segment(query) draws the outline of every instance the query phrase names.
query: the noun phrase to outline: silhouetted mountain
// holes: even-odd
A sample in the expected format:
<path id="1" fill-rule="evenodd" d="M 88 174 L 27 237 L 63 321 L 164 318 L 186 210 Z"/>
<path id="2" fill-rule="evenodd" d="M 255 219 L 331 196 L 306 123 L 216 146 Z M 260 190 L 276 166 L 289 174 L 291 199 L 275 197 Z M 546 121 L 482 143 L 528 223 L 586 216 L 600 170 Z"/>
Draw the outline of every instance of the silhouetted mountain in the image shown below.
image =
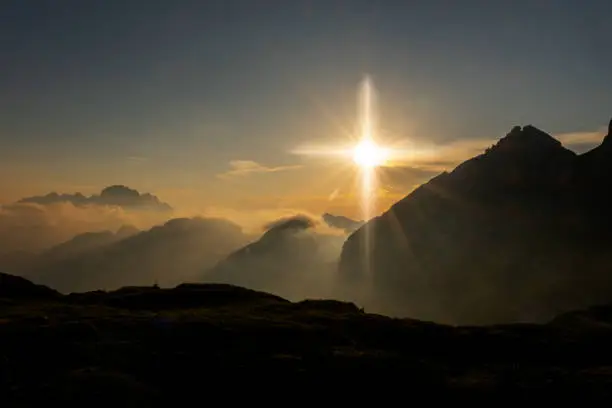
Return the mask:
<path id="1" fill-rule="evenodd" d="M 570 398 L 611 400 L 612 328 L 612 306 L 602 306 L 561 315 L 544 325 L 521 324 L 485 327 L 454 327 L 410 319 L 396 319 L 364 312 L 352 303 L 329 300 L 289 301 L 277 296 L 230 285 L 184 284 L 167 290 L 154 287 L 128 287 L 109 292 L 99 291 L 67 295 L 29 296 L 37 286 L 20 278 L 0 274 L 0 348 L 3 357 L 0 367 L 0 403 L 3 407 L 52 405 L 97 407 L 120 406 L 162 407 L 202 397 L 202 378 L 206 378 L 206 394 L 226 393 L 228 384 L 283 384 L 283 390 L 307 397 L 324 394 L 350 403 L 363 402 L 363 397 L 401 398 L 407 396 L 428 400 L 511 402 L 556 401 Z M 400 375 L 406 387 L 390 387 L 388 383 Z"/>
<path id="2" fill-rule="evenodd" d="M 336 261 L 343 241 L 343 237 L 321 234 L 311 231 L 315 223 L 306 217 L 298 216 L 279 220 L 267 226 L 269 228 L 259 239 L 234 252 L 203 275 L 203 279 L 208 282 L 220 282 L 238 285 L 279 294 L 289 298 L 299 298 L 316 293 L 320 294 L 329 293 L 337 265 Z"/>
<path id="3" fill-rule="evenodd" d="M 612 119 L 609 125 L 608 132 L 602 144 L 587 152 L 579 157 L 579 170 L 580 178 L 583 184 L 583 196 L 596 208 L 598 215 L 604 217 L 607 224 L 612 221 L 612 213 L 609 208 L 609 189 L 612 188 Z"/>
<path id="4" fill-rule="evenodd" d="M 28 280 L 21 277 L 16 276 L 3 273 L 0 273 L 0 299 L 18 299 L 41 300 L 57 299 L 61 294 L 54 290 L 42 285 L 35 284 Z"/>
<path id="5" fill-rule="evenodd" d="M 162 202 L 155 196 L 149 193 L 139 193 L 138 191 L 122 185 L 113 185 L 103 189 L 99 195 L 84 196 L 82 193 L 68 194 L 59 194 L 55 192 L 50 193 L 44 196 L 36 196 L 24 198 L 18 201 L 21 203 L 34 203 L 44 205 L 65 202 L 69 202 L 76 206 L 91 205 L 99 205 L 118 206 L 127 209 L 131 209 L 165 211 L 171 211 L 172 207 L 166 203 Z"/>
<path id="6" fill-rule="evenodd" d="M 213 265 L 235 249 L 246 243 L 248 238 L 237 225 L 223 219 L 185 218 L 179 218 L 171 220 L 160 226 L 134 234 L 134 229 L 127 227 L 121 229 L 115 234 L 108 232 L 81 235 L 70 241 L 41 254 L 36 261 L 36 265 L 28 270 L 22 271 L 24 275 L 65 292 L 115 288 L 128 285 L 137 285 L 157 283 L 163 286 L 172 285 L 195 278 L 202 268 Z"/>
<path id="7" fill-rule="evenodd" d="M 340 272 L 346 290 L 356 294 L 366 304 L 376 305 L 386 312 L 451 323 L 483 323 L 546 319 L 560 312 L 612 300 L 612 256 L 608 255 L 612 237 L 612 216 L 602 201 L 612 183 L 608 169 L 612 160 L 608 135 L 601 146 L 580 156 L 566 149 L 555 138 L 532 126 L 515 128 L 484 153 L 461 164 L 452 171 L 435 177 L 392 206 L 388 211 L 367 223 L 348 238 L 342 252 Z"/>

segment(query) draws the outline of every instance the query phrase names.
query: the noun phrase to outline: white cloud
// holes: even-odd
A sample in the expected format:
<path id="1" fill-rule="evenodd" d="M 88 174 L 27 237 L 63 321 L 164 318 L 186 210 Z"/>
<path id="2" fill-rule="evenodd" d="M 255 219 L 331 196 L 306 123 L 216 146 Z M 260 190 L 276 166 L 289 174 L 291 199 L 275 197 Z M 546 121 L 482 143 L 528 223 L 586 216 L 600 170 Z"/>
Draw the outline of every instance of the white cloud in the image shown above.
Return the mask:
<path id="1" fill-rule="evenodd" d="M 303 167 L 300 165 L 292 165 L 271 167 L 263 165 L 254 161 L 248 160 L 233 160 L 229 162 L 229 164 L 231 169 L 228 171 L 219 175 L 219 177 L 223 178 L 235 176 L 243 176 L 256 173 L 268 173 L 289 170 L 297 169 Z"/>
<path id="2" fill-rule="evenodd" d="M 482 139 L 470 139 L 456 140 L 443 144 L 427 146 L 415 146 L 410 155 L 404 161 L 400 160 L 393 165 L 397 166 L 409 166 L 423 170 L 438 171 L 450 170 L 464 161 L 485 152 L 487 148 L 497 143 L 499 139 L 484 138 Z M 605 129 L 596 131 L 574 132 L 551 135 L 556 139 L 560 141 L 566 148 L 581 153 L 600 144 L 606 133 Z"/>

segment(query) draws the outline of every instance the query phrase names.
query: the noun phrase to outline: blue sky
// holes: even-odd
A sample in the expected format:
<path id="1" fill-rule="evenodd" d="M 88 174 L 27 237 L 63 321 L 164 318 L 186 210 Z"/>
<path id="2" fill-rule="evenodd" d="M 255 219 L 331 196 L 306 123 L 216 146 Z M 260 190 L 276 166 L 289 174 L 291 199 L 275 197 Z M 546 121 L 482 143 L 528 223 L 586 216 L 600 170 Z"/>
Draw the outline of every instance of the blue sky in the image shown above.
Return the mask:
<path id="1" fill-rule="evenodd" d="M 332 142 L 342 137 L 338 125 L 350 126 L 356 112 L 356 88 L 365 73 L 372 76 L 380 97 L 381 126 L 401 138 L 437 142 L 502 137 L 513 125 L 531 123 L 553 134 L 597 131 L 612 116 L 612 63 L 611 4 L 603 1 L 332 1 L 234 1 L 150 1 L 5 0 L 0 5 L 0 171 L 12 174 L 11 180 L 0 182 L 7 200 L 23 194 L 60 190 L 97 190 L 112 182 L 169 195 L 182 191 L 181 200 L 195 200 L 199 206 L 220 205 L 269 197 L 318 197 L 335 186 L 319 183 L 326 166 L 289 155 L 290 149 L 312 140 Z M 215 176 L 227 170 L 231 160 L 249 160 L 271 168 L 302 163 L 307 170 L 260 174 L 232 184 Z"/>

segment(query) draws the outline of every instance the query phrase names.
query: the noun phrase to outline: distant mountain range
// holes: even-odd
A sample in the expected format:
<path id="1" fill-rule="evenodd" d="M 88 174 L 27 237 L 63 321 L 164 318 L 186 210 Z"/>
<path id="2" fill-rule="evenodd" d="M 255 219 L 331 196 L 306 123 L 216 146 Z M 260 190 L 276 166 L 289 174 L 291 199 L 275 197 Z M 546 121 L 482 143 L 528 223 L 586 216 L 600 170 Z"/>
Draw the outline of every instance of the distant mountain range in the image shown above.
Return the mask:
<path id="1" fill-rule="evenodd" d="M 323 234 L 313 231 L 314 221 L 306 217 L 294 216 L 271 223 L 260 237 L 244 233 L 238 225 L 223 219 L 201 218 L 177 218 L 147 230 L 141 231 L 131 226 L 125 226 L 115 231 L 103 231 L 80 234 L 67 241 L 39 253 L 20 251 L 0 255 L 0 269 L 24 276 L 52 287 L 63 293 L 83 291 L 116 289 L 122 286 L 149 285 L 156 283 L 163 287 L 171 286 L 188 281 L 202 281 L 233 284 L 279 293 L 286 297 L 299 299 L 309 294 L 316 297 L 329 293 L 337 268 L 337 261 L 345 235 Z"/>
<path id="2" fill-rule="evenodd" d="M 395 204 L 386 212 L 362 226 L 348 238 L 343 248 L 339 270 L 343 287 L 386 312 L 442 322 L 467 324 L 546 319 L 561 312 L 612 300 L 612 211 L 609 205 L 612 182 L 612 120 L 608 133 L 601 145 L 581 155 L 564 148 L 560 142 L 534 126 L 516 127 L 483 153 L 432 179 Z"/>
<path id="3" fill-rule="evenodd" d="M 11 255 L 12 265 L 5 260 L 3 268 L 50 286 L 64 293 L 104 289 L 114 289 L 122 286 L 158 284 L 162 286 L 170 286 L 198 278 L 202 270 L 212 266 L 238 247 L 248 242 L 252 238 L 244 234 L 239 226 L 228 221 L 220 219 L 190 218 L 177 218 L 145 231 L 140 231 L 127 225 L 116 232 L 106 231 L 81 234 L 66 242 L 53 247 L 39 254 L 20 253 Z"/>

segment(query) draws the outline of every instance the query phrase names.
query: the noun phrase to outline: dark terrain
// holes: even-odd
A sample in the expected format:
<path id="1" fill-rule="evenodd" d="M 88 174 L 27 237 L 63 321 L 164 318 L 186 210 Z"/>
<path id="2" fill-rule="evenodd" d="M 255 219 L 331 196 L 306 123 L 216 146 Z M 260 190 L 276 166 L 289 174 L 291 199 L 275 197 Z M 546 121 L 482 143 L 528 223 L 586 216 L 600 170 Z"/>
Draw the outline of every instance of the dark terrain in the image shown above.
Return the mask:
<path id="1" fill-rule="evenodd" d="M 32 406 L 57 402 L 71 406 L 151 406 L 260 397 L 270 401 L 282 394 L 302 401 L 327 398 L 330 393 L 346 402 L 370 396 L 380 401 L 387 398 L 492 398 L 497 401 L 545 397 L 555 400 L 568 397 L 605 398 L 612 396 L 612 307 L 601 307 L 560 316 L 548 324 L 477 327 L 454 327 L 407 319 L 395 319 L 366 313 L 350 303 L 315 299 L 294 303 L 269 294 L 224 284 L 184 284 L 172 289 L 126 288 L 116 291 L 64 295 L 18 277 L 2 274 L 0 278 L 0 401 L 2 406 Z"/>
<path id="2" fill-rule="evenodd" d="M 382 313 L 455 324 L 485 324 L 527 321 L 544 322 L 563 312 L 612 301 L 612 214 L 609 203 L 612 186 L 612 121 L 608 133 L 599 146 L 581 155 L 566 148 L 552 136 L 533 126 L 517 126 L 483 153 L 464 162 L 451 171 L 442 173 L 416 189 L 385 212 L 362 226 L 346 240 L 341 256 L 340 273 L 343 287 L 352 287 L 357 294 L 362 286 L 370 297 L 350 297 L 368 305 L 377 305 Z"/>

